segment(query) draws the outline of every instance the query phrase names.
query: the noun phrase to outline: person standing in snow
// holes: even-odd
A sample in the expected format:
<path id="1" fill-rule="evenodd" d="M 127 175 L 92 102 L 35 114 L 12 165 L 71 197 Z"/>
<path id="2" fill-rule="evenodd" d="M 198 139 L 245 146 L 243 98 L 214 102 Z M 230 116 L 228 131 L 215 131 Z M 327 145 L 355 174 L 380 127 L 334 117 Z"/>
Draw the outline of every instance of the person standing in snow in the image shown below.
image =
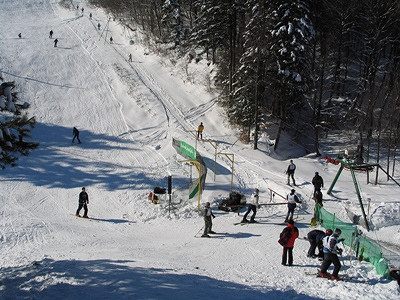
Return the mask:
<path id="1" fill-rule="evenodd" d="M 114 43 L 113 42 L 113 38 L 111 36 L 110 38 L 110 44 Z"/>
<path id="2" fill-rule="evenodd" d="M 18 35 L 19 38 L 22 38 L 22 34 L 20 32 Z"/>
<path id="3" fill-rule="evenodd" d="M 315 196 L 316 191 L 321 191 L 321 187 L 322 189 L 324 186 L 323 178 L 320 176 L 318 172 L 315 172 L 315 175 L 312 180 L 312 183 L 314 187 L 314 198 Z"/>
<path id="4" fill-rule="evenodd" d="M 338 276 L 339 271 L 341 267 L 341 264 L 337 254 L 342 254 L 342 249 L 337 248 L 337 244 L 343 241 L 345 239 L 338 239 L 341 234 L 341 231 L 338 227 L 333 234 L 324 238 L 323 239 L 323 245 L 324 259 L 322 263 L 321 268 L 318 274 L 321 277 L 328 278 L 334 280 L 341 280 Z M 334 264 L 334 269 L 331 275 L 326 272 L 332 263 Z"/>
<path id="5" fill-rule="evenodd" d="M 89 14 L 89 19 L 92 19 L 92 13 Z"/>
<path id="6" fill-rule="evenodd" d="M 83 207 L 84 211 L 83 219 L 84 218 L 88 218 L 88 211 L 89 197 L 85 189 L 85 187 L 83 187 L 82 190 L 79 195 L 79 203 L 78 208 L 76 212 L 76 216 L 79 217 L 80 217 L 80 211 Z"/>
<path id="7" fill-rule="evenodd" d="M 101 26 L 99 22 L 97 26 L 98 28 L 99 31 Z"/>
<path id="8" fill-rule="evenodd" d="M 287 184 L 290 185 L 290 177 L 292 178 L 293 184 L 295 187 L 296 185 L 294 177 L 294 174 L 296 169 L 296 165 L 293 162 L 293 160 L 290 160 L 290 164 L 289 164 L 287 169 L 286 171 L 287 177 L 288 175 L 287 180 Z"/>
<path id="9" fill-rule="evenodd" d="M 132 62 L 132 54 L 129 54 L 128 62 Z"/>
<path id="10" fill-rule="evenodd" d="M 327 229 L 325 232 L 321 230 L 311 230 L 307 235 L 307 238 L 310 244 L 310 247 L 307 254 L 307 257 L 315 258 L 316 257 L 323 259 L 324 254 L 323 251 L 323 245 L 322 241 L 325 236 L 329 236 L 333 233 L 331 229 Z M 315 255 L 315 251 L 317 247 L 319 251 L 319 252 L 317 256 Z"/>
<path id="11" fill-rule="evenodd" d="M 210 237 L 209 234 L 209 233 L 213 234 L 216 232 L 212 231 L 212 218 L 216 218 L 215 217 L 212 212 L 210 205 L 210 202 L 206 202 L 204 210 L 204 216 L 203 216 L 205 223 L 204 232 L 202 236 L 200 237 Z"/>
<path id="12" fill-rule="evenodd" d="M 292 266 L 293 264 L 293 250 L 295 242 L 299 235 L 299 231 L 297 227 L 294 225 L 294 221 L 293 220 L 289 220 L 289 221 L 286 228 L 282 231 L 281 236 L 281 241 L 283 238 L 284 242 L 280 244 L 283 246 L 282 259 L 281 265 L 285 265 Z"/>
<path id="13" fill-rule="evenodd" d="M 251 202 L 248 204 L 248 208 L 247 211 L 243 217 L 241 223 L 246 223 L 248 222 L 252 223 L 256 223 L 255 218 L 258 206 L 259 206 L 259 189 L 257 188 L 255 188 L 253 193 L 252 196 Z M 247 219 L 248 214 L 252 211 L 253 212 L 252 215 L 249 222 L 248 220 Z"/>
<path id="14" fill-rule="evenodd" d="M 54 41 L 54 47 L 57 47 L 58 41 L 57 37 Z"/>
<path id="15" fill-rule="evenodd" d="M 72 142 L 73 144 L 76 137 L 77 139 L 79 144 L 81 144 L 81 142 L 79 138 L 79 130 L 75 127 L 73 127 L 73 138 Z"/>
<path id="16" fill-rule="evenodd" d="M 290 221 L 288 220 L 293 220 L 293 217 L 294 211 L 297 205 L 295 204 L 298 203 L 302 203 L 299 199 L 296 194 L 295 189 L 292 189 L 290 194 L 288 194 L 286 198 L 288 202 L 288 210 L 285 221 L 286 222 Z"/>
<path id="17" fill-rule="evenodd" d="M 49 38 L 52 38 L 53 34 L 53 30 L 50 30 L 49 34 Z"/>
<path id="18" fill-rule="evenodd" d="M 201 123 L 198 127 L 197 134 L 197 139 L 201 138 L 200 139 L 204 138 L 203 137 L 203 134 L 202 133 L 204 129 L 204 126 L 202 122 Z"/>

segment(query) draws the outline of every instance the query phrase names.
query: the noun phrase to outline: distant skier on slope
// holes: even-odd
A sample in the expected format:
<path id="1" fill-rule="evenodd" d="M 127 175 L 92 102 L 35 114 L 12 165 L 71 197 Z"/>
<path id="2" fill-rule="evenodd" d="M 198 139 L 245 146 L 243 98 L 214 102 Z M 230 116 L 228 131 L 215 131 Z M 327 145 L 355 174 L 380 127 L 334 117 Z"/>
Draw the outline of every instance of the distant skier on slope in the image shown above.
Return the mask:
<path id="1" fill-rule="evenodd" d="M 212 231 L 212 218 L 216 218 L 215 217 L 212 212 L 210 205 L 210 202 L 206 202 L 204 210 L 204 216 L 203 216 L 205 223 L 204 231 L 202 236 L 200 237 L 210 237 L 209 234 L 209 233 L 213 234 L 216 232 Z"/>
<path id="2" fill-rule="evenodd" d="M 57 47 L 58 41 L 57 37 L 54 41 L 54 47 Z"/>
<path id="3" fill-rule="evenodd" d="M 49 34 L 49 38 L 52 38 L 53 36 L 53 30 L 50 30 Z"/>
<path id="4" fill-rule="evenodd" d="M 79 144 L 81 144 L 81 142 L 79 136 L 79 130 L 75 127 L 73 127 L 73 136 L 72 143 L 74 143 L 75 138 L 77 139 Z"/>
<path id="5" fill-rule="evenodd" d="M 201 138 L 200 139 L 204 138 L 203 137 L 203 133 L 202 135 L 204 128 L 204 126 L 202 122 L 201 122 L 199 126 L 198 125 L 197 135 L 197 139 Z"/>
<path id="6" fill-rule="evenodd" d="M 290 165 L 289 163 L 288 167 L 286 171 L 287 177 L 287 184 L 290 185 L 290 177 L 292 178 L 293 184 L 295 187 L 296 185 L 294 177 L 294 174 L 296 169 L 296 165 L 293 162 L 293 160 L 290 160 Z"/>
<path id="7" fill-rule="evenodd" d="M 76 212 L 76 216 L 79 217 L 81 216 L 79 214 L 81 209 L 84 208 L 84 213 L 83 218 L 88 218 L 88 211 L 89 197 L 85 189 L 85 187 L 83 187 L 82 190 L 79 195 L 79 199 L 78 204 L 79 202 L 78 208 Z"/>
<path id="8" fill-rule="evenodd" d="M 314 198 L 315 196 L 315 192 L 317 191 L 321 191 L 321 187 L 322 188 L 324 187 L 324 183 L 323 179 L 319 174 L 318 172 L 315 172 L 315 175 L 312 180 L 312 183 L 314 187 Z"/>

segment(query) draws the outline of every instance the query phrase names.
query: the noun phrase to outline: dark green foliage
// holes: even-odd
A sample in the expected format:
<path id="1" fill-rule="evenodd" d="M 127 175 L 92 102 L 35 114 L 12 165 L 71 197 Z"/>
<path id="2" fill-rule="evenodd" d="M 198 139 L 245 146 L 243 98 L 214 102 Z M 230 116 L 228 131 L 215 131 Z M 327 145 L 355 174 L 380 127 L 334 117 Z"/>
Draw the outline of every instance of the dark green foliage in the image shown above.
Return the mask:
<path id="1" fill-rule="evenodd" d="M 17 94 L 12 92 L 12 90 L 15 86 L 15 82 L 5 82 L 0 85 L 0 97 L 1 102 L 0 109 L 0 166 L 3 170 L 8 165 L 15 166 L 20 154 L 25 156 L 29 155 L 30 151 L 38 147 L 37 143 L 28 141 L 31 129 L 35 126 L 35 117 L 27 118 L 29 117 L 21 112 L 29 107 L 28 103 L 19 104 Z"/>

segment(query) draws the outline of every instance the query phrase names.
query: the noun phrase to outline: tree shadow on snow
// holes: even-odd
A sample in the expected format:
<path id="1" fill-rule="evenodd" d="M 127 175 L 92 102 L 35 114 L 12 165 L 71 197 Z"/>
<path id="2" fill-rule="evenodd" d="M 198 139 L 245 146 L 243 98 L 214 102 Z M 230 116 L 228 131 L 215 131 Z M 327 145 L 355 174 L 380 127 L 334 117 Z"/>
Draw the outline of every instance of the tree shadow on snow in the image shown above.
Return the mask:
<path id="1" fill-rule="evenodd" d="M 250 286 L 220 280 L 197 274 L 196 266 L 193 266 L 193 273 L 178 273 L 171 269 L 133 267 L 134 261 L 101 259 L 84 261 L 80 260 L 63 260 L 57 261 L 47 258 L 41 261 L 25 266 L 2 268 L 0 272 L 1 276 L 1 283 L 0 290 L 3 298 L 8 299 L 286 299 L 290 298 L 303 299 L 320 299 L 297 293 L 295 290 L 281 291 L 275 290 L 274 286 L 267 286 L 255 289 Z"/>
<path id="2" fill-rule="evenodd" d="M 72 128 L 46 124 L 38 123 L 33 132 L 33 140 L 40 143 L 39 147 L 26 157 L 21 157 L 17 163 L 17 167 L 4 169 L 2 180 L 27 181 L 39 186 L 45 186 L 51 188 L 73 188 L 100 184 L 109 190 L 125 189 L 129 188 L 152 189 L 160 184 L 160 179 L 163 174 L 158 174 L 154 171 L 157 166 L 152 166 L 150 161 L 146 157 L 146 149 L 134 141 L 104 134 L 98 134 L 79 128 L 82 144 L 72 143 Z M 132 154 L 132 160 L 136 157 L 144 157 L 145 164 L 135 166 L 128 163 L 122 164 L 117 161 L 118 157 L 110 157 L 110 150 L 114 150 L 116 155 Z M 139 152 L 135 157 L 134 152 Z"/>

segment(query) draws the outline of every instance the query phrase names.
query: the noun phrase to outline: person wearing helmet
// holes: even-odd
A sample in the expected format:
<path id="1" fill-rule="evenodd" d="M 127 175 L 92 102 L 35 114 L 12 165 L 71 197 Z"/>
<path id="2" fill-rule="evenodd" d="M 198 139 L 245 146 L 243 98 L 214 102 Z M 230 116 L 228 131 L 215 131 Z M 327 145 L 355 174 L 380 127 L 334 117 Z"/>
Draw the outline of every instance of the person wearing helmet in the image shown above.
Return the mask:
<path id="1" fill-rule="evenodd" d="M 331 229 L 327 229 L 325 232 L 321 230 L 311 230 L 307 235 L 307 238 L 310 243 L 310 246 L 307 255 L 307 257 L 315 258 L 317 257 L 323 259 L 324 254 L 323 253 L 323 245 L 322 241 L 325 236 L 333 234 Z M 317 247 L 319 251 L 318 255 L 314 254 Z"/>
<path id="2" fill-rule="evenodd" d="M 204 231 L 203 235 L 200 237 L 210 237 L 209 234 L 215 234 L 214 230 L 213 232 L 212 229 L 212 218 L 216 218 L 215 217 L 212 212 L 210 205 L 210 202 L 206 202 L 204 210 L 204 214 L 203 217 L 205 222 Z"/>
<path id="3" fill-rule="evenodd" d="M 253 193 L 252 196 L 251 201 L 248 205 L 248 207 L 247 211 L 243 217 L 241 223 L 248 223 L 248 222 L 252 223 L 256 223 L 255 218 L 257 210 L 257 209 L 259 206 L 259 189 L 257 188 L 255 188 Z M 253 212 L 251 217 L 249 222 L 247 219 L 248 214 L 252 211 Z"/>
<path id="4" fill-rule="evenodd" d="M 341 267 L 341 263 L 337 255 L 342 253 L 342 249 L 338 248 L 337 244 L 343 241 L 345 239 L 338 239 L 341 234 L 341 229 L 337 228 L 332 235 L 323 238 L 323 246 L 324 258 L 318 275 L 321 277 L 328 278 L 334 280 L 341 280 L 338 276 L 339 271 Z M 332 263 L 334 264 L 334 269 L 331 276 L 326 272 Z"/>

